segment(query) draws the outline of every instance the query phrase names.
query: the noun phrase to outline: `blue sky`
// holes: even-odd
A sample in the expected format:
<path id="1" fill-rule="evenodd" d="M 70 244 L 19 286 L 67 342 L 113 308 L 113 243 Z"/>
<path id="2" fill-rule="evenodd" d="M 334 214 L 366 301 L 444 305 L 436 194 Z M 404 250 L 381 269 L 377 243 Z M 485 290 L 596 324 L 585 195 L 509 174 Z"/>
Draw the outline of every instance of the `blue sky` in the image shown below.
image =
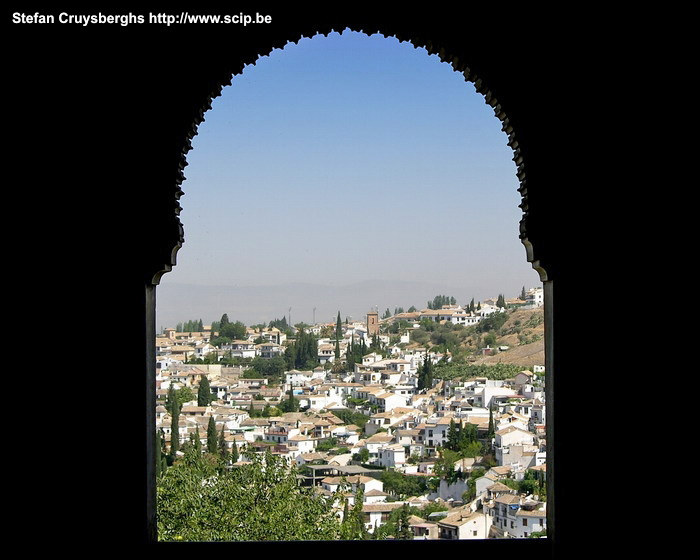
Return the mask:
<path id="1" fill-rule="evenodd" d="M 161 280 L 161 290 L 172 284 L 235 286 L 262 286 L 301 282 L 339 287 L 366 280 L 436 282 L 462 291 L 453 294 L 460 302 L 505 294 L 513 298 L 522 288 L 540 285 L 517 235 L 521 215 L 513 155 L 499 121 L 474 87 L 438 57 L 395 39 L 346 31 L 292 42 L 247 66 L 213 102 L 187 156 L 181 214 L 186 242 L 178 254 L 176 267 Z M 183 320 L 203 318 L 205 323 L 219 318 L 221 313 L 182 316 L 168 307 L 158 311 Z M 426 293 L 403 305 L 421 307 L 436 294 Z M 221 310 L 236 318 L 235 303 L 225 302 L 231 308 Z M 366 302 L 384 309 L 394 303 Z"/>

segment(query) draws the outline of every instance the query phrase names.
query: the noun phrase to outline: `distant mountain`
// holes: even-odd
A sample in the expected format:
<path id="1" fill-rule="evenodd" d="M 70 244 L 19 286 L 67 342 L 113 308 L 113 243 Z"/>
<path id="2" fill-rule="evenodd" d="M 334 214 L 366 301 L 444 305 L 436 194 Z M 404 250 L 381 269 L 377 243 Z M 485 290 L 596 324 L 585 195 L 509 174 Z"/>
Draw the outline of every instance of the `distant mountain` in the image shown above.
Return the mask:
<path id="1" fill-rule="evenodd" d="M 343 321 L 347 317 L 363 321 L 367 312 L 375 307 L 381 315 L 388 308 L 393 312 L 396 307 L 407 309 L 412 305 L 419 309 L 427 307 L 427 302 L 437 295 L 454 296 L 459 304 L 468 304 L 472 297 L 480 300 L 497 295 L 497 291 L 492 292 L 484 287 L 458 287 L 435 283 L 400 280 L 395 281 L 369 280 L 342 286 L 333 286 L 309 283 L 293 283 L 265 286 L 205 286 L 167 282 L 166 277 L 156 289 L 156 328 L 173 327 L 178 323 L 193 319 L 201 319 L 206 324 L 219 320 L 225 312 L 233 322 L 239 320 L 247 325 L 265 323 L 277 318 L 289 317 L 291 307 L 291 319 L 292 323 L 334 322 L 339 310 Z"/>

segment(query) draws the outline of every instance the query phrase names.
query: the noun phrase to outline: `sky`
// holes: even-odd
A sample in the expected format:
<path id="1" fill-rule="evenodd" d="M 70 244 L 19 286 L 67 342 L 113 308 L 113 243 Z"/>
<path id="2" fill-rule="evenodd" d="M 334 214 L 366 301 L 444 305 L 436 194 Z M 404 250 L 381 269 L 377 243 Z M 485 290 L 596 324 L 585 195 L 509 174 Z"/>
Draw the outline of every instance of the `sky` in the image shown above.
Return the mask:
<path id="1" fill-rule="evenodd" d="M 454 290 L 458 304 L 503 295 L 514 298 L 522 289 L 541 285 L 517 236 L 521 214 L 516 170 L 502 125 L 473 85 L 436 56 L 397 39 L 346 31 L 293 42 L 245 67 L 212 103 L 188 153 L 180 202 L 185 241 L 177 256 L 177 265 L 161 279 L 157 312 L 162 325 L 200 318 L 207 324 L 225 314 L 248 325 L 281 317 L 296 306 L 292 322 L 333 319 L 341 302 L 313 301 L 326 287 L 352 291 L 342 302 L 357 317 L 371 308 L 424 307 L 435 289 Z M 292 284 L 310 289 L 306 299 L 292 295 L 266 298 L 264 292 Z M 399 283 L 407 283 L 401 297 L 412 301 L 396 301 Z"/>

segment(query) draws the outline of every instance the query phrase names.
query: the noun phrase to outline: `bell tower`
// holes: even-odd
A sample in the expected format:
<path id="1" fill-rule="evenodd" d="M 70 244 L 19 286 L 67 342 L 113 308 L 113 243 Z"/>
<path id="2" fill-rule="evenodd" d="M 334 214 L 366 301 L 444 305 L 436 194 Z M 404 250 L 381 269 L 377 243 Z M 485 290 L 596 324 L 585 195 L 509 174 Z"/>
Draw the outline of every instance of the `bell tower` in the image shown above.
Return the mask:
<path id="1" fill-rule="evenodd" d="M 372 310 L 367 313 L 367 332 L 369 336 L 372 336 L 379 333 L 379 323 L 378 319 L 379 319 L 377 311 Z"/>

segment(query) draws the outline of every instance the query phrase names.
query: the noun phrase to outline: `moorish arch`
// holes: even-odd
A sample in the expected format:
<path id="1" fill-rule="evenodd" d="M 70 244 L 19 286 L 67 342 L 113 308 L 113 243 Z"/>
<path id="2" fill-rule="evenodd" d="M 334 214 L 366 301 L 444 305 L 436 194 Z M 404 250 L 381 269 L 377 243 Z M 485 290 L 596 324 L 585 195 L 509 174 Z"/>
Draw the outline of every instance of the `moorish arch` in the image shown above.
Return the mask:
<path id="1" fill-rule="evenodd" d="M 425 48 L 429 54 L 435 54 L 472 83 L 501 122 L 516 165 L 523 214 L 520 225 L 520 238 L 525 248 L 525 257 L 539 273 L 545 287 L 546 363 L 548 400 L 553 392 L 557 335 L 553 328 L 557 297 L 553 287 L 560 274 L 561 253 L 556 253 L 562 220 L 554 210 L 562 199 L 557 189 L 561 164 L 552 160 L 553 154 L 561 153 L 561 140 L 550 135 L 562 107 L 553 108 L 549 90 L 556 84 L 556 71 L 547 58 L 539 59 L 541 44 L 526 31 L 504 30 L 498 26 L 476 32 L 432 18 L 387 19 L 368 13 L 361 16 L 344 15 L 330 16 L 317 20 L 289 17 L 283 24 L 244 30 L 212 30 L 200 44 L 185 43 L 186 31 L 171 35 L 163 32 L 156 56 L 131 68 L 135 81 L 147 94 L 141 101 L 142 119 L 135 118 L 144 131 L 137 143 L 144 160 L 138 164 L 141 175 L 132 187 L 140 206 L 138 219 L 133 225 L 135 234 L 132 255 L 139 259 L 138 271 L 143 297 L 144 336 L 142 349 L 145 377 L 144 402 L 146 409 L 145 430 L 154 425 L 154 359 L 156 289 L 161 277 L 175 266 L 177 253 L 185 238 L 179 218 L 179 200 L 191 143 L 212 102 L 243 68 L 289 42 L 346 29 L 370 35 L 376 33 Z M 556 463 L 553 407 L 548 407 L 548 524 L 551 538 L 554 534 Z M 153 456 L 147 451 L 145 479 L 147 490 L 144 530 L 147 539 L 156 539 Z M 148 450 L 152 450 L 153 429 L 146 436 Z M 503 41 L 499 48 L 494 46 L 494 36 Z M 510 49 L 511 41 L 519 44 L 519 49 Z"/>

